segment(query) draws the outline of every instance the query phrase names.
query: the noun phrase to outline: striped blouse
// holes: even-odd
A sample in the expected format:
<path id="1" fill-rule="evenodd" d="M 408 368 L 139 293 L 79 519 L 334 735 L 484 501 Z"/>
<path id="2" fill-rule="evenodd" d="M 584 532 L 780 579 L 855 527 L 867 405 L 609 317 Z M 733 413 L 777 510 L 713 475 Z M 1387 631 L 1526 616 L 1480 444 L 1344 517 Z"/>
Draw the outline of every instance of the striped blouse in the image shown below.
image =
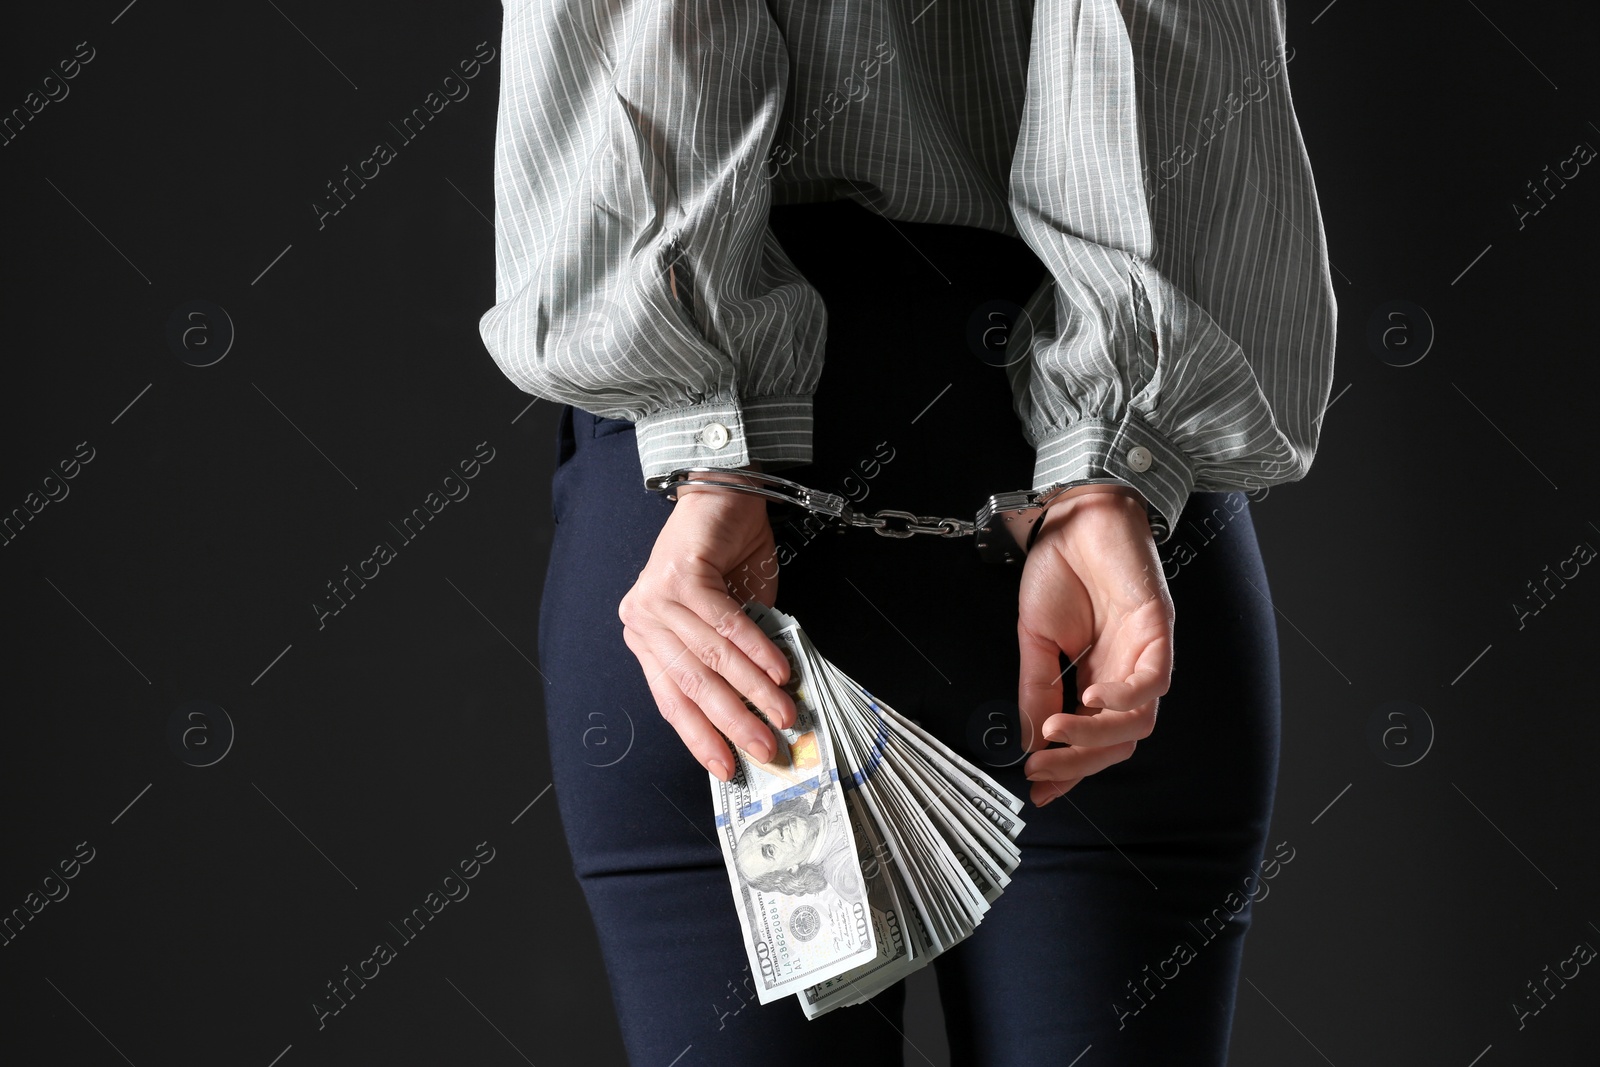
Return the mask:
<path id="1" fill-rule="evenodd" d="M 1021 428 L 1037 455 L 1032 489 L 1082 477 L 1114 477 L 1139 490 L 1167 540 L 1190 491 L 1259 488 L 1304 477 L 1312 460 L 1331 386 L 1336 309 L 1315 186 L 1290 97 L 1283 5 L 1270 0 L 505 0 L 495 162 L 497 303 L 480 318 L 481 337 L 500 369 L 526 393 L 634 423 L 644 479 L 687 466 L 787 468 L 812 461 L 812 402 L 823 364 L 827 316 L 820 296 L 788 259 L 767 224 L 770 205 L 849 198 L 894 220 L 975 226 L 1022 238 L 1049 270 L 1007 338 L 1007 371 Z"/>

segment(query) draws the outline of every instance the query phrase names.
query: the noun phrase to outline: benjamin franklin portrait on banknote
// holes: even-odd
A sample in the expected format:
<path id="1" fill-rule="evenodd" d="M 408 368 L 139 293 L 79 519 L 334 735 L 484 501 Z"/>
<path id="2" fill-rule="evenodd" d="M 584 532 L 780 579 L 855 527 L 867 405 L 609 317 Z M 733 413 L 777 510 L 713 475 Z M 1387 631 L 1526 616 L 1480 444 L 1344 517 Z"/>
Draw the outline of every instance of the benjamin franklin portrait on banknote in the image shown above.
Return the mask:
<path id="1" fill-rule="evenodd" d="M 797 895 L 817 893 L 830 885 L 846 901 L 855 902 L 865 900 L 865 889 L 855 863 L 855 839 L 842 807 L 827 802 L 832 792 L 824 791 L 779 802 L 766 815 L 750 824 L 739 838 L 735 847 L 736 867 L 741 878 L 750 888 L 763 892 Z"/>

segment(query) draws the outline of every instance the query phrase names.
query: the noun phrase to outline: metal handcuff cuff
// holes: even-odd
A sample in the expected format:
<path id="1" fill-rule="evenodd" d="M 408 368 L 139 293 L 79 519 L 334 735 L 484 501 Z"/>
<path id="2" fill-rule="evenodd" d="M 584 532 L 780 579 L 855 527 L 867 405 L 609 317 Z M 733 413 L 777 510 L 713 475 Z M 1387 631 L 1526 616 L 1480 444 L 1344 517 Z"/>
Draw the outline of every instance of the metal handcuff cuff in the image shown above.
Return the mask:
<path id="1" fill-rule="evenodd" d="M 1070 489 L 1092 484 L 1128 485 L 1125 480 L 1113 477 L 1082 478 L 1058 483 L 1041 489 L 1006 492 L 991 495 L 972 521 L 916 515 L 902 510 L 880 509 L 870 514 L 855 510 L 842 495 L 816 490 L 773 474 L 753 470 L 690 466 L 647 479 L 646 487 L 676 501 L 675 490 L 684 485 L 714 486 L 753 494 L 806 509 L 841 530 L 851 527 L 868 527 L 884 537 L 906 538 L 916 534 L 931 534 L 946 538 L 974 536 L 980 556 L 985 562 L 1006 563 L 1022 561 L 1034 542 L 1046 510 Z M 1153 536 L 1159 544 L 1165 532 L 1165 521 L 1147 506 Z"/>

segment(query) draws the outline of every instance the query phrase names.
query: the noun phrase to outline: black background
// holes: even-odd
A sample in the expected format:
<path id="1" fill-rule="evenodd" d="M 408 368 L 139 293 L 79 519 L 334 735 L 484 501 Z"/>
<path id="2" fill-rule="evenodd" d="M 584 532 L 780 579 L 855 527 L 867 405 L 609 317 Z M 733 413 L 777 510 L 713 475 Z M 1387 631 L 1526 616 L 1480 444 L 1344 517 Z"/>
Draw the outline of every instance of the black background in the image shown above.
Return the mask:
<path id="1" fill-rule="evenodd" d="M 111 2 L 32 8 L 0 38 L 0 109 L 9 114 L 86 40 L 94 57 L 1 151 L 6 365 L 0 515 L 71 490 L 7 532 L 0 554 L 5 641 L 5 843 L 0 914 L 11 914 L 84 842 L 94 858 L 0 948 L 7 1063 L 621 1063 L 602 968 L 554 814 L 534 657 L 557 408 L 513 388 L 484 351 L 475 323 L 494 300 L 492 156 L 499 56 L 337 215 L 319 221 L 311 205 L 447 75 L 500 35 L 498 5 Z M 1232 1061 L 1241 1065 L 1593 1063 L 1600 981 L 1587 966 L 1520 1028 L 1511 1004 L 1583 942 L 1600 946 L 1593 768 L 1600 742 L 1584 680 L 1593 663 L 1600 582 L 1585 566 L 1538 605 L 1525 587 L 1600 538 L 1593 453 L 1593 253 L 1600 185 L 1591 162 L 1518 223 L 1526 183 L 1599 141 L 1593 22 L 1576 4 L 1555 12 L 1497 1 L 1377 7 L 1345 1 L 1289 9 L 1292 93 L 1318 181 L 1340 309 L 1335 398 L 1311 475 L 1253 506 L 1280 619 L 1286 729 L 1273 837 L 1296 851 L 1255 911 L 1238 998 Z M 482 843 L 492 860 L 347 1008 L 320 1027 L 312 1003 Z M 412 543 L 390 529 L 480 448 L 493 456 Z M 401 547 L 375 580 L 321 625 L 312 604 L 382 539 Z M 942 1058 L 927 974 L 913 984 L 908 1063 Z M 183 344 L 169 341 L 169 319 L 193 299 L 224 309 L 235 334 L 223 360 L 196 368 L 228 341 L 215 310 Z M 186 748 L 168 735 L 193 700 L 207 703 Z M 91 450 L 70 481 L 46 479 Z M 1394 300 L 1423 309 L 1387 319 Z"/>

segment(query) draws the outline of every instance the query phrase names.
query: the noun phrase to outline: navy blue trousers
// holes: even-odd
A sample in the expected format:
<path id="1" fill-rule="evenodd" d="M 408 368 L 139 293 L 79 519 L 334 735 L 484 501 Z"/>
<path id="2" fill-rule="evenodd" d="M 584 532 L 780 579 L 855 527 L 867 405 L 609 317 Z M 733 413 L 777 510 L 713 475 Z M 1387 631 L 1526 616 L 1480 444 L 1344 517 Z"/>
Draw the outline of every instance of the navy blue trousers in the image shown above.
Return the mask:
<path id="1" fill-rule="evenodd" d="M 1161 554 L 1176 608 L 1174 674 L 1154 731 L 1129 759 L 1090 777 L 1043 810 L 1025 806 L 1021 869 L 972 937 L 934 962 L 955 1064 L 1068 1065 L 1142 1064 L 1220 1064 L 1225 1061 L 1245 934 L 1262 881 L 1279 749 L 1279 673 L 1274 611 L 1245 495 L 1196 492 Z M 814 1064 L 819 1054 L 900 1063 L 903 986 L 809 1022 L 793 1000 L 756 1004 L 724 864 L 713 838 L 709 779 L 658 713 L 639 663 L 624 644 L 616 607 L 641 570 L 673 504 L 644 490 L 632 424 L 564 407 L 552 486 L 556 527 L 542 601 L 539 644 L 555 793 L 574 866 L 597 930 L 629 1059 L 633 1064 Z M 971 517 L 989 493 L 1029 486 L 1033 456 L 1014 414 L 994 331 L 996 300 L 1020 305 L 1045 274 L 1021 240 L 968 227 L 890 222 L 849 201 L 774 207 L 771 222 L 785 250 L 823 294 L 829 313 L 827 361 L 816 399 L 815 462 L 785 475 L 850 497 L 858 506 Z M 782 559 L 776 605 L 799 619 L 821 651 L 901 712 L 914 717 L 1026 799 L 1017 716 L 1017 567 L 981 562 L 970 539 L 883 538 L 865 529 L 817 533 L 771 510 Z"/>

